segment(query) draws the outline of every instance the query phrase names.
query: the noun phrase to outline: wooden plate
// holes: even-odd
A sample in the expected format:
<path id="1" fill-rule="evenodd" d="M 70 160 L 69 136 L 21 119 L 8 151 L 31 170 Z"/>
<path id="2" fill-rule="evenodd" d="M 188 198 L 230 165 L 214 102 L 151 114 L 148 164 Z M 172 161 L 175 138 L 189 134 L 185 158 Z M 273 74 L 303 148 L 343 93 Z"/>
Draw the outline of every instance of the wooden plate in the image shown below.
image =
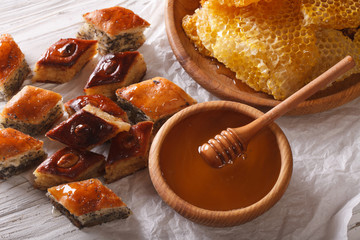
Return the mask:
<path id="1" fill-rule="evenodd" d="M 199 8 L 199 1 L 189 0 L 168 0 L 165 13 L 166 29 L 169 42 L 175 55 L 180 63 L 192 78 L 208 91 L 222 99 L 237 101 L 257 107 L 265 111 L 277 105 L 281 101 L 275 100 L 271 96 L 264 93 L 256 92 L 245 84 L 239 81 L 234 85 L 233 73 L 229 71 L 221 64 L 215 60 L 204 56 L 198 53 L 193 45 L 186 36 L 181 26 L 182 18 L 186 15 L 193 14 L 195 9 Z M 319 92 L 306 101 L 302 103 L 295 109 L 288 114 L 292 115 L 301 115 L 315 113 L 325 111 L 342 105 L 356 98 L 360 95 L 360 74 L 356 74 L 341 82 L 337 82 L 331 87 Z"/>
<path id="2" fill-rule="evenodd" d="M 149 171 L 151 180 L 160 197 L 171 207 L 181 215 L 197 223 L 214 227 L 229 227 L 245 223 L 259 216 L 271 208 L 284 194 L 290 181 L 293 169 L 293 159 L 290 145 L 283 131 L 274 122 L 267 127 L 276 138 L 276 142 L 279 148 L 281 159 L 281 168 L 276 182 L 271 190 L 260 200 L 246 207 L 230 210 L 211 210 L 198 207 L 184 200 L 169 186 L 161 169 L 160 161 L 172 161 L 172 158 L 165 158 L 161 159 L 161 151 L 172 129 L 185 120 L 190 118 L 195 115 L 210 111 L 217 111 L 226 110 L 254 119 L 259 118 L 263 113 L 253 107 L 235 102 L 227 101 L 214 101 L 197 104 L 188 107 L 172 116 L 161 128 L 155 137 L 149 153 Z M 213 177 L 211 174 L 206 177 Z"/>

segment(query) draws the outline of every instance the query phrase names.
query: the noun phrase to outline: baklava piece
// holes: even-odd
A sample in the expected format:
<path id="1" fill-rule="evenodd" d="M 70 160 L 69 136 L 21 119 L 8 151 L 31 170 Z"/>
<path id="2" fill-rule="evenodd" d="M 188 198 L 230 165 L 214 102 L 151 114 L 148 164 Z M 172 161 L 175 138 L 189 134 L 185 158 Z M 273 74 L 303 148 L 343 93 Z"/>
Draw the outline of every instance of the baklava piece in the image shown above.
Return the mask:
<path id="1" fill-rule="evenodd" d="M 83 17 L 85 22 L 76 36 L 79 38 L 86 39 L 94 39 L 98 41 L 98 50 L 100 54 L 113 53 L 132 50 L 137 50 L 145 41 L 145 37 L 143 33 L 146 28 L 150 26 L 148 22 L 140 17 L 130 10 L 119 6 L 98 10 L 84 14 Z"/>
<path id="2" fill-rule="evenodd" d="M 59 94 L 52 91 L 28 85 L 23 88 L 7 102 L 3 110 L 0 114 L 0 124 L 4 127 L 10 127 L 33 136 L 45 133 L 63 114 L 63 109 L 62 96 Z"/>
<path id="3" fill-rule="evenodd" d="M 58 141 L 70 147 L 81 149 L 90 149 L 107 141 L 116 136 L 120 132 L 130 130 L 130 125 L 121 119 L 107 113 L 98 108 L 88 104 L 69 118 L 47 132 L 46 136 L 53 140 Z"/>
<path id="4" fill-rule="evenodd" d="M 41 163 L 33 173 L 35 177 L 34 184 L 35 187 L 40 189 L 45 190 L 50 187 L 65 183 L 83 180 L 100 176 L 103 174 L 105 157 L 103 155 L 92 152 L 85 150 L 80 150 L 68 147 L 66 147 L 58 151 Z"/>
<path id="5" fill-rule="evenodd" d="M 4 129 L 0 129 L 0 179 L 5 179 L 22 172 L 45 158 L 46 154 L 43 149 L 43 142 L 21 132 L 11 128 L 6 128 Z"/>
<path id="6" fill-rule="evenodd" d="M 126 112 L 115 103 L 115 102 L 108 98 L 102 95 L 85 95 L 83 96 L 79 96 L 74 99 L 72 99 L 65 103 L 64 106 L 66 111 L 70 116 L 74 114 L 75 112 L 79 111 L 84 107 L 89 104 L 96 107 L 109 114 L 122 119 L 123 121 L 128 122 L 129 122 Z"/>
<path id="7" fill-rule="evenodd" d="M 116 137 L 111 140 L 111 143 L 108 157 L 105 164 L 105 178 L 107 183 L 113 182 L 116 180 L 131 174 L 146 167 L 147 166 L 149 150 L 152 138 L 152 132 L 153 122 L 149 121 L 144 121 L 132 126 L 128 132 L 123 132 L 119 133 Z"/>
<path id="8" fill-rule="evenodd" d="M 154 122 L 154 131 L 156 132 L 167 119 L 177 112 L 187 107 L 196 103 L 196 101 L 177 85 L 165 78 L 157 77 L 152 79 L 148 80 L 118 89 L 116 92 L 117 97 L 120 107 L 126 111 L 131 122 L 135 124 L 136 123 L 142 121 L 150 120 Z"/>
<path id="9" fill-rule="evenodd" d="M 85 93 L 88 95 L 97 94 L 101 94 L 115 100 L 116 98 L 115 92 L 117 89 L 140 81 L 145 74 L 146 70 L 146 65 L 143 56 L 139 52 L 135 51 L 133 52 L 123 52 L 105 55 L 99 62 L 94 71 L 90 77 L 84 89 Z"/>
<path id="10" fill-rule="evenodd" d="M 25 59 L 24 55 L 10 34 L 2 34 L 0 37 L 0 100 L 9 100 L 20 88 L 23 82 L 30 72 L 30 69 Z"/>
<path id="11" fill-rule="evenodd" d="M 35 74 L 31 81 L 38 82 L 64 83 L 71 80 L 84 66 L 88 61 L 92 59 L 97 52 L 97 41 L 93 40 L 87 40 L 71 38 L 66 39 L 62 39 L 50 46 L 40 59 L 35 65 L 34 72 Z"/>
<path id="12" fill-rule="evenodd" d="M 82 181 L 59 185 L 48 189 L 46 195 L 54 206 L 62 213 L 66 215 L 71 222 L 78 228 L 88 227 L 112 221 L 116 219 L 125 219 L 131 214 L 131 210 L 127 206 L 113 191 L 105 186 L 97 179 L 89 179 Z"/>

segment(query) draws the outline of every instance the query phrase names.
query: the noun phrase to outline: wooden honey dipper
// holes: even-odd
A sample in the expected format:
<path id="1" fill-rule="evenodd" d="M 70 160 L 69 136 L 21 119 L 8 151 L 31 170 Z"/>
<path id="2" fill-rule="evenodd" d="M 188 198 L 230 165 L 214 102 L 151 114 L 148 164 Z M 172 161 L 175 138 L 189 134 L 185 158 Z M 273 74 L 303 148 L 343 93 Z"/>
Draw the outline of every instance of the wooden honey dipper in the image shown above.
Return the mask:
<path id="1" fill-rule="evenodd" d="M 300 103 L 335 80 L 340 76 L 355 66 L 355 62 L 351 56 L 347 56 L 325 72 L 293 94 L 279 104 L 263 115 L 250 123 L 244 126 L 236 128 L 228 128 L 199 147 L 199 152 L 201 156 L 211 167 L 220 168 L 227 164 L 232 163 L 232 160 L 240 156 L 244 153 L 251 138 L 259 132 L 263 128 L 271 123 L 276 119 L 293 109 Z"/>

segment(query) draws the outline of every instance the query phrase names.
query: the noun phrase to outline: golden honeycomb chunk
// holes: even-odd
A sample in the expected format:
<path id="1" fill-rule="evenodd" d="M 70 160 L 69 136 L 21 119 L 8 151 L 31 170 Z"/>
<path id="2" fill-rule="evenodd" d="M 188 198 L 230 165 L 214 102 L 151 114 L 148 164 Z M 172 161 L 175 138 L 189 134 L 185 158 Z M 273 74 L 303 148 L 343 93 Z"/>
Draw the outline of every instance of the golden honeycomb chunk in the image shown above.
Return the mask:
<path id="1" fill-rule="evenodd" d="M 183 19 L 183 28 L 190 40 L 202 54 L 215 58 L 236 74 L 236 79 L 240 80 L 255 90 L 267 93 L 279 100 L 283 100 L 311 81 L 347 55 L 351 55 L 359 65 L 337 80 L 343 80 L 355 73 L 360 73 L 360 3 L 356 0 L 241 0 L 201 0 L 201 7 L 196 10 L 194 14 Z"/>
<path id="2" fill-rule="evenodd" d="M 302 0 L 302 10 L 306 24 L 313 24 L 324 27 L 336 29 L 353 28 L 357 28 L 360 24 L 360 0 Z"/>
<path id="3" fill-rule="evenodd" d="M 360 45 L 356 44 L 356 40 L 352 41 L 349 37 L 345 36 L 342 32 L 334 29 L 322 29 L 317 32 L 317 44 L 320 54 L 320 58 L 318 63 L 312 71 L 312 75 L 310 80 L 315 78 L 324 72 L 346 56 L 351 55 L 354 59 L 356 63 L 355 67 L 347 72 L 336 80 L 339 81 L 343 80 L 355 73 L 360 73 Z M 359 35 L 358 32 L 356 39 Z"/>
<path id="4" fill-rule="evenodd" d="M 219 0 L 219 3 L 223 5 L 239 7 L 247 6 L 253 3 L 256 3 L 260 1 L 266 1 L 268 2 L 272 0 Z"/>
<path id="5" fill-rule="evenodd" d="M 236 73 L 236 78 L 240 79 L 255 90 L 265 92 L 272 95 L 277 99 L 284 99 L 305 84 L 304 76 L 309 76 L 311 69 L 317 64 L 318 56 L 314 27 L 302 25 L 303 17 L 300 11 L 301 2 L 293 0 L 280 0 L 271 2 L 261 1 L 258 4 L 240 8 L 223 6 L 217 0 L 207 0 L 195 14 L 197 35 L 202 44 L 210 53 L 227 67 Z M 191 35 L 186 29 L 187 34 Z"/>

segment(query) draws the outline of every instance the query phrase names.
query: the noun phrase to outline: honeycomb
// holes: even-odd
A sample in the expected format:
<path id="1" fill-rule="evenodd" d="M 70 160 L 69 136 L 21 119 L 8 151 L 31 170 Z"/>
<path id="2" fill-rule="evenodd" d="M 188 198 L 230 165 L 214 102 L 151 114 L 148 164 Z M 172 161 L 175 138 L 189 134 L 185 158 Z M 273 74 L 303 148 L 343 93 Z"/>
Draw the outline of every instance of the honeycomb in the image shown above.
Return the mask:
<path id="1" fill-rule="evenodd" d="M 360 47 L 360 28 L 359 28 L 356 33 L 355 33 L 353 42 L 355 43 L 357 47 Z"/>
<path id="2" fill-rule="evenodd" d="M 313 24 L 324 27 L 329 28 L 337 29 L 352 28 L 357 28 L 360 24 L 360 0 L 302 0 L 302 10 L 306 24 Z"/>
<path id="3" fill-rule="evenodd" d="M 216 58 L 226 66 L 236 73 L 236 78 L 242 80 L 255 90 L 269 93 L 277 99 L 284 99 L 304 84 L 304 74 L 309 75 L 312 68 L 317 62 L 318 52 L 315 44 L 316 40 L 314 31 L 312 26 L 300 26 L 303 19 L 300 10 L 300 3 L 296 0 L 279 0 L 271 2 L 260 1 L 258 4 L 240 8 L 225 6 L 214 0 L 208 0 L 195 12 L 197 34 L 204 47 Z"/>
<path id="4" fill-rule="evenodd" d="M 186 33 L 188 37 L 193 43 L 198 51 L 204 55 L 209 56 L 211 56 L 211 54 L 203 45 L 197 34 L 196 22 L 197 20 L 197 14 L 193 14 L 195 15 L 188 15 L 184 17 L 182 22 L 182 26 Z"/>
<path id="5" fill-rule="evenodd" d="M 236 78 L 242 81 L 255 90 L 267 93 L 279 100 L 283 100 L 347 55 L 352 55 L 360 67 L 359 55 L 360 37 L 359 25 L 353 12 L 357 12 L 358 3 L 350 0 L 318 0 L 294 0 L 263 0 L 247 6 L 237 7 L 227 3 L 243 2 L 239 0 L 202 0 L 200 8 L 191 16 L 186 16 L 183 20 L 183 27 L 186 34 L 202 54 L 216 58 L 236 74 Z M 323 9 L 334 4 L 338 8 L 336 14 L 343 16 L 342 22 L 335 17 L 321 25 L 316 23 L 320 19 L 319 15 L 310 22 L 311 16 L 304 14 L 304 11 L 309 13 L 321 5 Z M 341 79 L 360 71 L 358 66 Z M 347 27 L 341 27 L 342 31 L 335 30 L 339 22 Z M 323 18 L 332 11 L 324 9 Z"/>
<path id="6" fill-rule="evenodd" d="M 353 42 L 349 37 L 345 36 L 342 32 L 334 29 L 321 29 L 316 33 L 317 41 L 317 46 L 319 50 L 320 56 L 318 63 L 312 71 L 312 75 L 309 81 L 315 78 L 335 64 L 343 58 L 348 55 L 352 55 L 357 65 L 352 69 L 336 80 L 341 81 L 355 73 L 360 73 L 360 46 L 359 42 L 360 32 L 359 30 L 355 35 Z"/>
<path id="7" fill-rule="evenodd" d="M 249 5 L 253 3 L 255 3 L 261 1 L 261 0 L 219 0 L 219 3 L 222 5 L 232 6 L 241 7 Z M 272 1 L 270 0 L 265 0 L 266 1 Z M 262 0 L 263 2 L 264 0 Z"/>

